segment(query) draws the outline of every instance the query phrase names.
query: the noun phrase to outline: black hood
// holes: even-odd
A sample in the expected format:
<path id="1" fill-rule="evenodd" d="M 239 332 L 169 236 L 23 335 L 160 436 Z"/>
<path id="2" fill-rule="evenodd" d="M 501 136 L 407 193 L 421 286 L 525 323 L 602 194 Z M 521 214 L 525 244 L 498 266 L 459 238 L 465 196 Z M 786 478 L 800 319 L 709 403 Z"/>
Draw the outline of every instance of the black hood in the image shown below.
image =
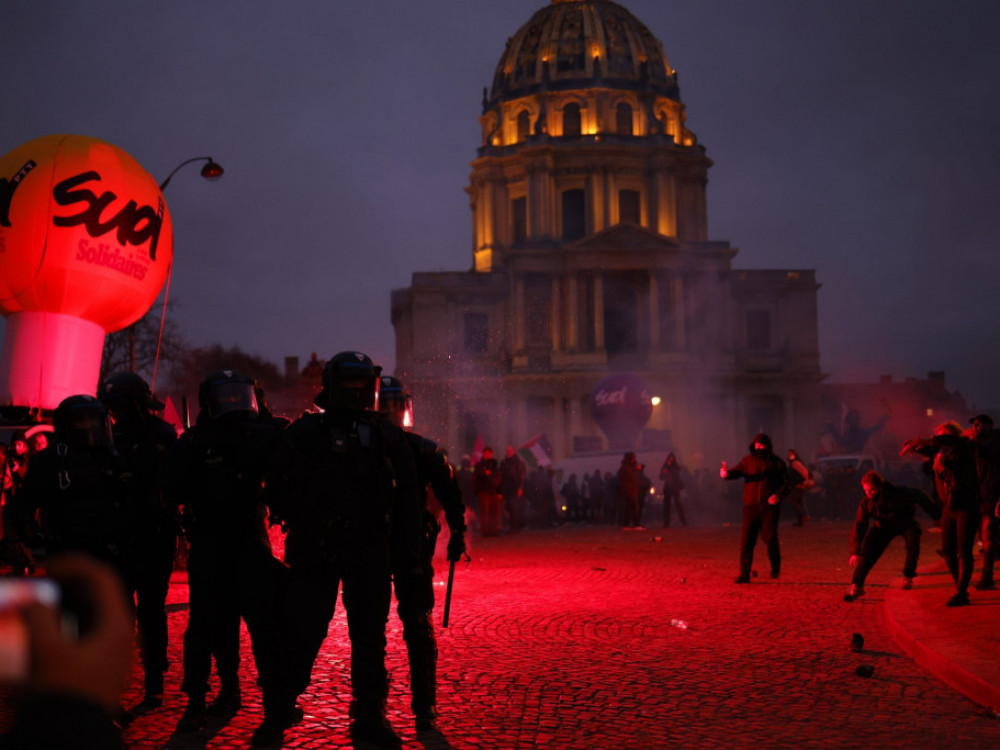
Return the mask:
<path id="1" fill-rule="evenodd" d="M 754 437 L 749 446 L 750 453 L 753 453 L 755 443 L 761 443 L 765 446 L 768 453 L 773 453 L 773 445 L 769 436 L 764 433 L 759 433 Z"/>

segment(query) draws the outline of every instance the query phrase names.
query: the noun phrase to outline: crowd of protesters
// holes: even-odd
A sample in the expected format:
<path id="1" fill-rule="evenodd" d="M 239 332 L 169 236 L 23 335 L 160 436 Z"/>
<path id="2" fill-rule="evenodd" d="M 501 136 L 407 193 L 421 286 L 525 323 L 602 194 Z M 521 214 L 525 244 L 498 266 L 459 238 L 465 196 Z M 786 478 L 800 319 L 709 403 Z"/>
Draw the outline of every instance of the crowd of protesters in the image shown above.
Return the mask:
<path id="1" fill-rule="evenodd" d="M 120 734 L 111 727 L 161 706 L 167 660 L 166 592 L 180 537 L 187 540 L 190 610 L 184 641 L 183 685 L 189 701 L 177 731 L 197 732 L 209 715 L 228 716 L 241 709 L 239 639 L 240 620 L 249 630 L 263 698 L 263 720 L 251 740 L 254 746 L 274 745 L 304 714 L 297 702 L 309 682 L 341 588 L 351 639 L 351 733 L 354 740 L 389 748 L 402 744 L 384 713 L 389 680 L 384 661 L 391 590 L 395 590 L 408 653 L 416 730 L 435 729 L 437 651 L 430 614 L 434 604 L 432 557 L 442 521 L 450 527 L 447 559 L 453 564 L 464 557 L 466 525 L 484 538 L 568 524 L 614 524 L 628 531 L 688 522 L 702 499 L 732 480 L 742 480 L 738 584 L 750 583 L 756 541 L 764 541 L 772 579 L 783 573 L 778 528 L 783 502 L 791 504 L 798 527 L 811 520 L 807 500 L 817 481 L 794 448 L 779 458 L 767 433 L 754 436 L 747 454 L 731 468 L 723 461 L 716 481 L 705 468 L 691 474 L 671 451 L 655 473 L 626 450 L 615 472 L 598 469 L 563 476 L 545 463 L 530 467 L 511 444 L 498 462 L 489 446 L 454 469 L 441 449 L 412 431 L 411 400 L 404 388 L 359 352 L 343 352 L 328 361 L 315 411 L 292 422 L 272 415 L 256 380 L 227 370 L 208 375 L 201 385 L 198 422 L 181 436 L 155 414 L 164 407 L 138 375 L 110 377 L 99 397 L 68 397 L 55 412 L 53 432 L 16 433 L 2 451 L 2 554 L 12 576 L 33 576 L 39 568 L 89 581 L 92 598 L 108 612 L 91 622 L 92 633 L 111 638 L 120 614 L 109 600 L 108 575 L 124 593 L 131 630 L 137 630 L 145 679 L 144 700 L 129 712 L 110 702 L 108 681 L 74 685 L 80 702 L 49 691 L 52 667 L 39 657 L 26 683 L 34 688 L 4 746 L 23 748 L 70 741 L 70 733 L 85 725 L 97 748 L 120 747 Z M 977 537 L 983 550 L 978 590 L 993 590 L 1000 524 L 1000 438 L 989 415 L 979 414 L 964 432 L 956 422 L 941 423 L 932 435 L 905 441 L 899 454 L 917 456 L 933 486 L 928 492 L 888 480 L 875 470 L 861 477 L 848 561 L 854 572 L 845 602 L 864 596 L 867 576 L 897 536 L 906 547 L 902 588 L 913 588 L 920 551 L 919 507 L 941 528 L 941 554 L 956 585 L 947 607 L 969 605 Z M 273 557 L 267 523 L 287 533 L 284 560 Z M 79 719 L 77 725 L 43 720 L 53 706 Z M 213 659 L 222 685 L 211 704 L 206 699 Z M 68 665 L 87 660 L 53 637 Z M 45 618 L 29 607 L 23 617 L 45 634 Z M 659 492 L 662 515 L 654 520 L 647 505 Z M 380 380 L 387 396 L 380 410 L 377 395 Z"/>

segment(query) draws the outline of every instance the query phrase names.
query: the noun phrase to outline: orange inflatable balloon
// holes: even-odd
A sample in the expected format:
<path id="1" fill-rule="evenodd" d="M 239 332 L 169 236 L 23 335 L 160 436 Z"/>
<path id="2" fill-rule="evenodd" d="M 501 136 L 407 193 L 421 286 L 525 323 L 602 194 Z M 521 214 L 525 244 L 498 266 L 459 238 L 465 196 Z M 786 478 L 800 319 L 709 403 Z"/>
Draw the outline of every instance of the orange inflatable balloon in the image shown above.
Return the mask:
<path id="1" fill-rule="evenodd" d="M 173 239 L 169 211 L 156 181 L 128 154 L 110 143 L 80 135 L 51 135 L 28 142 L 0 158 L 0 312 L 8 317 L 0 375 L 0 401 L 53 408 L 63 396 L 96 391 L 103 335 L 129 325 L 146 313 L 160 292 L 172 261 Z"/>

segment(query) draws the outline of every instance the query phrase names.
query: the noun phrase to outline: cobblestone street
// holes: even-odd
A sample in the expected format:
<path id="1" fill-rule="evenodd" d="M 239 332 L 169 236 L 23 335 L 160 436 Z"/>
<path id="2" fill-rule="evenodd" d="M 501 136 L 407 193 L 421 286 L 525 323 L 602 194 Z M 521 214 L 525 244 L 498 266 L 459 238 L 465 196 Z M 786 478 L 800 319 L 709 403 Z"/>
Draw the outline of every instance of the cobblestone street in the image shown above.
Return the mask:
<path id="1" fill-rule="evenodd" d="M 763 546 L 757 546 L 756 567 L 762 573 L 751 585 L 735 586 L 739 527 L 728 526 L 630 531 L 609 527 L 573 527 L 472 541 L 472 565 L 457 570 L 449 629 L 438 628 L 440 732 L 417 737 L 410 713 L 405 651 L 395 612 L 390 619 L 389 664 L 393 678 L 389 716 L 408 748 L 743 748 L 1000 747 L 1000 720 L 910 661 L 887 631 L 880 612 L 886 589 L 899 584 L 903 545 L 895 542 L 869 578 L 868 596 L 849 605 L 841 600 L 848 582 L 848 523 L 816 523 L 804 528 L 781 526 L 784 562 L 781 580 L 771 581 Z M 125 734 L 130 747 L 244 748 L 261 716 L 249 644 L 244 633 L 243 710 L 227 722 L 216 722 L 199 734 L 172 734 L 185 702 L 179 689 L 182 636 L 187 617 L 187 586 L 181 572 L 170 587 L 171 666 L 164 708 L 135 720 Z M 349 652 L 343 608 L 340 603 L 304 701 L 305 721 L 286 732 L 285 748 L 351 748 L 348 736 Z M 447 570 L 441 557 L 437 578 L 441 583 L 435 621 L 440 624 Z M 923 539 L 923 562 L 933 559 L 938 536 L 928 532 Z M 137 671 L 125 703 L 132 706 L 140 699 L 141 678 Z M 864 636 L 864 652 L 851 651 L 852 633 Z M 854 674 L 862 664 L 875 668 L 870 679 Z"/>

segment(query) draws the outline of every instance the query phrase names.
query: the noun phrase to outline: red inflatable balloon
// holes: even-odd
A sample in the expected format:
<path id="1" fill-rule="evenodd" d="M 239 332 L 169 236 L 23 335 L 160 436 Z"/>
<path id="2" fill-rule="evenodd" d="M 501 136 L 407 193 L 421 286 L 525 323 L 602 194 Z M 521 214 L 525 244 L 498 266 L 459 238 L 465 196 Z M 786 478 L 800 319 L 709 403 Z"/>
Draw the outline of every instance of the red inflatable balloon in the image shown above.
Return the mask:
<path id="1" fill-rule="evenodd" d="M 171 264 L 173 239 L 169 212 L 157 183 L 128 153 L 105 141 L 78 135 L 52 135 L 31 141 L 0 158 L 0 310 L 8 319 L 0 370 L 0 402 L 54 408 L 65 396 L 96 391 L 104 335 L 133 323 L 149 309 L 162 287 Z"/>
<path id="2" fill-rule="evenodd" d="M 644 380 L 630 373 L 619 373 L 605 377 L 596 385 L 591 398 L 591 411 L 596 422 L 608 438 L 611 449 L 620 449 L 631 450 L 635 447 L 639 434 L 647 423 L 652 413 L 652 402 Z"/>

